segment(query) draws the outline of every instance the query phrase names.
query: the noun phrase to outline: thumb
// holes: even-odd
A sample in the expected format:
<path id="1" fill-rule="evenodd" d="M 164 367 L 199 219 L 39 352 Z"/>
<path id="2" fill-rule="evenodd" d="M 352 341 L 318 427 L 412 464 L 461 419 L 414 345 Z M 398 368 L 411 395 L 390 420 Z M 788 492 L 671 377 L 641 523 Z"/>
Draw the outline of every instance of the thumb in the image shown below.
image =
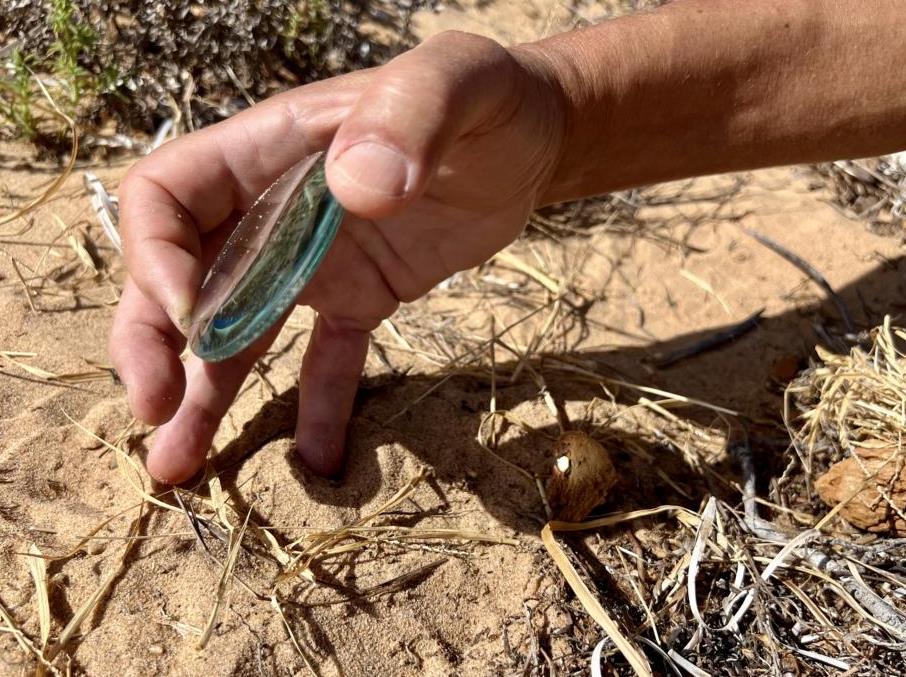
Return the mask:
<path id="1" fill-rule="evenodd" d="M 423 193 L 448 149 L 461 136 L 493 124 L 512 110 L 519 66 L 507 50 L 492 40 L 465 33 L 448 32 L 439 35 L 395 59 L 379 70 L 338 129 L 328 153 L 326 169 L 328 184 L 333 194 L 346 209 L 364 218 L 381 218 L 394 214 Z"/>

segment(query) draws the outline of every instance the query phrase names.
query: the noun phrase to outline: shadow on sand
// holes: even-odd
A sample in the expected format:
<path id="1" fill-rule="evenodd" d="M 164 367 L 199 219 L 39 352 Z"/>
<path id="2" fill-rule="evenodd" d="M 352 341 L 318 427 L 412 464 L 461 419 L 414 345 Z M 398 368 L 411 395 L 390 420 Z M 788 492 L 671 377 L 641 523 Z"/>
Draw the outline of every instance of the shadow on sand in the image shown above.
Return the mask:
<path id="1" fill-rule="evenodd" d="M 439 384 L 440 374 L 363 381 L 349 434 L 347 467 L 338 482 L 312 477 L 295 458 L 290 460 L 296 476 L 308 494 L 317 502 L 340 506 L 359 506 L 379 492 L 381 477 L 376 455 L 378 445 L 398 443 L 432 468 L 436 478 L 466 485 L 496 519 L 520 531 L 537 531 L 538 524 L 529 517 L 543 514 L 537 490 L 522 476 L 490 457 L 476 442 L 475 435 L 482 414 L 487 411 L 491 388 L 487 382 L 468 376 L 455 376 Z M 595 366 L 596 373 L 662 389 L 737 410 L 743 414 L 733 423 L 734 433 L 745 434 L 751 444 L 761 485 L 783 470 L 788 439 L 779 425 L 782 403 L 782 387 L 770 378 L 777 358 L 796 358 L 804 367 L 820 339 L 814 327 L 821 326 L 840 332 L 840 321 L 833 303 L 827 302 L 761 320 L 757 328 L 729 344 L 662 369 L 648 367 L 652 355 L 667 353 L 719 331 L 720 326 L 640 348 L 576 352 L 569 355 Z M 727 485 L 688 466 L 680 454 L 666 444 L 636 439 L 655 460 L 660 473 L 652 472 L 652 462 L 608 442 L 608 430 L 589 426 L 586 421 L 572 420 L 569 425 L 603 441 L 611 450 L 621 478 L 609 497 L 606 510 L 624 510 L 668 503 L 697 506 L 705 494 L 728 495 Z M 860 330 L 877 325 L 887 313 L 895 316 L 906 307 L 906 256 L 883 264 L 839 292 Z M 269 440 L 293 436 L 297 388 L 292 388 L 266 403 L 238 437 L 220 452 L 216 464 L 225 471 L 224 482 L 231 485 L 243 462 Z M 498 447 L 499 454 L 544 478 L 549 472 L 552 442 L 559 430 L 552 425 L 532 433 L 514 436 Z M 598 386 L 575 379 L 561 371 L 544 371 L 548 387 L 556 401 L 588 401 L 603 394 Z M 515 384 L 497 383 L 498 408 L 505 409 L 538 397 L 538 389 L 527 377 Z M 691 406 L 674 413 L 707 427 L 716 421 L 713 411 Z M 712 468 L 720 477 L 732 479 L 738 473 L 731 462 Z M 401 416 L 388 420 L 430 388 L 434 391 Z M 424 421 L 444 422 L 435 429 Z M 502 374 L 514 365 L 499 364 Z"/>

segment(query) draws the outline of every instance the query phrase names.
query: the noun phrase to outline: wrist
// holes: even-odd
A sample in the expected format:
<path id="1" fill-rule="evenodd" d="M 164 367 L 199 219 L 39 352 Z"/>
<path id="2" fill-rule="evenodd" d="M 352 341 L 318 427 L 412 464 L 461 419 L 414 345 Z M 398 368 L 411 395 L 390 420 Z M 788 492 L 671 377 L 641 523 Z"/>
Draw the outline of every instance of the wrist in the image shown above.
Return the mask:
<path id="1" fill-rule="evenodd" d="M 601 152 L 611 144 L 608 139 L 621 97 L 619 93 L 621 84 L 627 82 L 626 60 L 619 58 L 619 48 L 602 43 L 617 42 L 620 34 L 609 25 L 602 24 L 591 29 L 573 31 L 535 42 L 517 46 L 511 50 L 514 56 L 535 78 L 544 98 L 555 108 L 560 132 L 560 143 L 545 185 L 539 195 L 537 207 L 615 190 L 620 179 L 608 169 L 607 157 Z M 589 191 L 589 173 L 595 174 L 595 190 Z M 595 49 L 588 49 L 590 41 Z"/>
<path id="2" fill-rule="evenodd" d="M 564 163 L 570 138 L 573 134 L 574 116 L 561 66 L 556 58 L 538 43 L 527 43 L 508 48 L 511 56 L 524 75 L 523 103 L 535 107 L 543 121 L 543 129 L 548 130 L 547 138 L 538 140 L 538 144 L 544 146 L 544 167 L 536 193 L 535 206 L 539 207 L 558 201 L 555 197 L 560 191 L 559 185 L 565 169 Z"/>

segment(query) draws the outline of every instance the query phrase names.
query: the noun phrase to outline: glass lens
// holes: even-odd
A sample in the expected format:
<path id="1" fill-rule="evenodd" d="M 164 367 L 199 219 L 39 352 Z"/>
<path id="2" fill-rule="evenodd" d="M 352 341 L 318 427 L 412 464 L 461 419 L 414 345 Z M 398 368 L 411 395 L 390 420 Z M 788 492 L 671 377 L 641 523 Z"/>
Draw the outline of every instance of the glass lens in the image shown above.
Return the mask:
<path id="1" fill-rule="evenodd" d="M 343 211 L 326 186 L 323 152 L 303 160 L 286 172 L 265 191 L 239 223 L 211 268 L 200 290 L 190 333 L 190 345 L 193 352 L 206 361 L 217 361 L 229 358 L 247 347 L 274 325 L 294 303 L 297 296 L 314 275 L 334 239 L 343 216 Z"/>

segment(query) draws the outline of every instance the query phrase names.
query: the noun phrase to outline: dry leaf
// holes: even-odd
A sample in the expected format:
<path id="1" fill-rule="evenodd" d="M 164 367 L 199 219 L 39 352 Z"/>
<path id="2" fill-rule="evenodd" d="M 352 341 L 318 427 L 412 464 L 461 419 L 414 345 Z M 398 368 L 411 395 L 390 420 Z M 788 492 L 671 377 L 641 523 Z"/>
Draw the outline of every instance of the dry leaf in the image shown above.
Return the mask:
<path id="1" fill-rule="evenodd" d="M 38 612 L 41 647 L 42 651 L 46 649 L 51 629 L 51 619 L 48 592 L 48 582 L 46 561 L 37 545 L 32 543 L 29 549 L 28 565 L 35 585 L 36 597 Z M 42 671 L 40 665 L 38 671 Z"/>
<path id="2" fill-rule="evenodd" d="M 542 541 L 546 549 L 585 609 L 600 626 L 630 664 L 638 677 L 651 677 L 653 673 L 647 659 L 634 642 L 623 633 L 619 625 L 607 612 L 587 587 L 557 542 L 552 527 L 552 523 L 548 523 L 542 530 L 541 535 Z"/>
<path id="3" fill-rule="evenodd" d="M 853 525 L 869 531 L 897 535 L 906 535 L 906 461 L 906 454 L 893 447 L 876 448 L 855 448 L 855 454 L 859 457 L 852 456 L 834 464 L 825 474 L 818 479 L 815 486 L 821 499 L 830 506 L 846 501 L 839 511 L 840 516 Z"/>

